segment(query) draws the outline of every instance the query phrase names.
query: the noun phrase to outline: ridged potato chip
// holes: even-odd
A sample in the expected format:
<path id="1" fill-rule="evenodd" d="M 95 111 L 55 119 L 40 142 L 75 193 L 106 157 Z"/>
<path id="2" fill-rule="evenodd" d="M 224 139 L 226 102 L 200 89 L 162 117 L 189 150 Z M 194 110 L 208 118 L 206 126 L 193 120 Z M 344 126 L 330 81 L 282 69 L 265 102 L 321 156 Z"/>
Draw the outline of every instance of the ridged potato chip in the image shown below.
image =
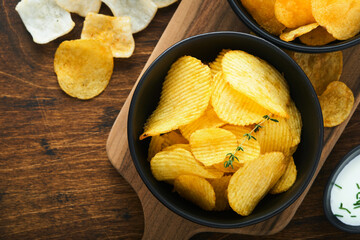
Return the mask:
<path id="1" fill-rule="evenodd" d="M 82 39 L 80 40 L 65 41 L 60 44 L 55 54 L 54 65 L 54 69 L 57 76 L 58 82 L 62 90 L 72 97 L 78 98 L 83 100 L 90 99 L 100 94 L 107 86 L 110 80 L 113 70 L 113 57 L 110 48 L 100 40 L 86 40 Z"/>
<path id="2" fill-rule="evenodd" d="M 269 191 L 284 173 L 287 163 L 283 153 L 279 152 L 273 152 L 262 155 L 258 158 L 252 161 L 247 162 L 244 167 L 239 169 L 231 178 L 228 187 L 228 198 L 230 206 L 234 211 L 243 216 L 248 216 L 254 209 L 258 203 Z"/>
<path id="3" fill-rule="evenodd" d="M 313 30 L 299 37 L 299 40 L 303 43 L 309 46 L 320 46 L 325 45 L 336 40 L 330 33 L 328 33 L 326 29 L 320 26 Z"/>
<path id="4" fill-rule="evenodd" d="M 189 151 L 181 148 L 177 148 L 169 151 L 162 151 L 158 153 L 151 159 L 150 164 L 152 173 L 155 178 L 159 181 L 171 180 L 175 179 L 181 175 L 195 175 L 200 177 L 209 178 L 218 178 L 222 177 L 223 173 L 219 171 L 205 169 L 205 167 L 198 162 Z"/>
<path id="5" fill-rule="evenodd" d="M 288 31 L 284 32 L 280 35 L 280 39 L 287 42 L 292 41 L 296 38 L 310 32 L 314 29 L 318 27 L 320 25 L 317 23 L 313 23 L 299 27 L 295 29 L 291 29 Z"/>
<path id="6" fill-rule="evenodd" d="M 223 58 L 222 63 L 223 77 L 234 89 L 248 97 L 264 108 L 277 115 L 288 118 L 286 111 L 286 105 L 290 98 L 289 91 L 284 77 L 274 68 L 265 61 L 243 51 L 237 50 L 226 52 Z"/>
<path id="7" fill-rule="evenodd" d="M 169 151 L 173 150 L 177 148 L 181 148 L 186 150 L 190 152 L 191 152 L 191 148 L 189 144 L 175 144 L 164 148 L 163 150 L 165 151 Z"/>
<path id="8" fill-rule="evenodd" d="M 213 90 L 211 98 L 211 104 L 218 117 L 225 122 L 236 125 L 247 125 L 259 122 L 261 121 L 263 116 L 270 112 L 243 94 L 238 92 L 230 86 L 230 84 L 225 81 L 221 71 L 215 75 L 214 80 Z"/>
<path id="9" fill-rule="evenodd" d="M 340 124 L 347 119 L 351 111 L 354 104 L 354 97 L 352 91 L 347 87 L 345 83 L 338 81 L 334 81 L 329 84 L 326 89 L 319 98 L 319 101 L 321 106 L 323 117 L 325 127 L 332 127 L 336 126 Z"/>
<path id="10" fill-rule="evenodd" d="M 100 9 L 101 5 L 101 0 L 56 0 L 56 3 L 61 7 L 70 12 L 76 13 L 83 17 L 85 17 L 89 12 L 98 13 Z"/>
<path id="11" fill-rule="evenodd" d="M 274 10 L 275 0 L 241 0 L 242 4 L 246 9 L 252 16 L 259 25 L 267 31 L 274 35 L 280 35 L 283 29 L 284 31 L 285 27 L 285 26 L 278 21 L 275 16 Z"/>
<path id="12" fill-rule="evenodd" d="M 350 38 L 356 35 L 360 32 L 360 0 L 312 0 L 311 4 L 312 6 L 312 12 L 314 17 L 316 21 L 328 31 L 331 35 L 337 39 L 341 40 L 345 40 Z"/>
<path id="13" fill-rule="evenodd" d="M 297 28 L 301 26 L 316 22 L 312 14 L 311 4 L 311 0 L 276 0 L 274 8 L 276 19 L 288 28 Z"/>
<path id="14" fill-rule="evenodd" d="M 214 209 L 216 202 L 216 198 L 214 190 L 211 184 L 205 179 L 197 176 L 187 175 L 181 175 L 175 179 L 174 184 L 174 190 L 181 196 L 197 205 L 201 208 L 205 210 L 210 211 Z"/>
<path id="15" fill-rule="evenodd" d="M 218 72 L 222 71 L 222 60 L 226 52 L 227 53 L 231 49 L 223 49 L 217 56 L 215 60 L 214 61 L 209 63 L 209 66 L 214 77 Z"/>
<path id="16" fill-rule="evenodd" d="M 144 127 L 144 133 L 140 136 L 140 140 L 150 136 L 158 135 L 164 133 L 174 130 L 183 125 L 185 125 L 199 118 L 204 112 L 208 106 L 211 94 L 211 87 L 212 75 L 209 67 L 205 65 L 199 60 L 193 57 L 185 56 L 180 58 L 174 63 L 172 65 L 167 75 L 163 84 L 160 101 L 156 109 L 148 119 Z"/>
<path id="17" fill-rule="evenodd" d="M 303 70 L 308 77 L 312 84 L 317 94 L 317 95 L 321 95 L 325 90 L 329 83 L 334 81 L 338 81 L 341 75 L 343 66 L 343 56 L 341 51 L 336 52 L 325 53 L 315 54 L 310 54 L 306 53 L 292 52 L 290 55 L 299 65 Z"/>
<path id="18" fill-rule="evenodd" d="M 70 32 L 74 28 L 75 24 L 72 20 L 70 13 L 56 4 L 55 0 L 21 0 L 16 6 L 15 10 L 19 13 L 20 17 L 24 24 L 27 30 L 31 35 L 35 43 L 41 44 L 45 44 L 53 40 Z"/>
<path id="19" fill-rule="evenodd" d="M 135 42 L 131 31 L 131 27 L 130 18 L 126 16 L 122 17 L 116 17 L 108 16 L 100 14 L 93 13 L 89 13 L 85 19 L 84 24 L 81 35 L 81 39 L 97 39 L 101 40 L 110 47 L 114 58 L 128 58 L 133 54 L 135 46 Z"/>
<path id="20" fill-rule="evenodd" d="M 132 33 L 136 33 L 146 28 L 154 17 L 157 11 L 157 5 L 153 1 L 149 0 L 102 0 L 110 9 L 114 16 L 122 17 L 126 16 L 130 17 L 131 21 L 132 29 Z"/>
<path id="21" fill-rule="evenodd" d="M 163 8 L 168 6 L 176 2 L 178 0 L 152 0 L 157 6 L 159 8 Z"/>
<path id="22" fill-rule="evenodd" d="M 208 180 L 212 186 L 214 190 L 216 198 L 215 206 L 213 210 L 216 211 L 222 211 L 229 210 L 230 208 L 228 201 L 227 194 L 227 190 L 229 182 L 231 178 L 231 177 L 229 174 L 228 176 L 224 176 L 220 178 L 216 179 L 210 179 Z"/>
<path id="23" fill-rule="evenodd" d="M 295 183 L 297 175 L 297 172 L 295 163 L 293 158 L 292 156 L 288 162 L 288 163 L 284 173 L 281 177 L 271 189 L 269 192 L 271 194 L 278 194 L 286 191 Z"/>
<path id="24" fill-rule="evenodd" d="M 206 166 L 210 166 L 224 161 L 227 153 L 233 152 L 237 145 L 236 138 L 234 134 L 229 131 L 223 129 L 217 128 L 208 128 L 195 131 L 191 136 L 189 141 L 191 148 L 191 150 L 196 159 L 202 163 Z"/>
<path id="25" fill-rule="evenodd" d="M 294 102 L 292 100 L 288 103 L 287 108 L 287 112 L 288 112 L 290 116 L 286 121 L 290 129 L 292 137 L 292 147 L 297 146 L 300 142 L 301 138 L 302 122 L 301 115 Z"/>

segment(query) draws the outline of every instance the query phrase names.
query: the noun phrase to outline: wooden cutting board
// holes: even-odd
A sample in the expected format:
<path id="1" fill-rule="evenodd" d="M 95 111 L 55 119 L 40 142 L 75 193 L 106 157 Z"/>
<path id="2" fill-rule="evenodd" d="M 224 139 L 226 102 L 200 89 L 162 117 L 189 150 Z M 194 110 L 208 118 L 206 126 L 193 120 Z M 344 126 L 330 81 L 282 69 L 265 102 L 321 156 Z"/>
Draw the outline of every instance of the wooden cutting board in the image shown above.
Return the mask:
<path id="1" fill-rule="evenodd" d="M 136 82 L 116 120 L 109 135 L 107 143 L 107 154 L 112 164 L 134 189 L 139 197 L 143 207 L 145 222 L 145 227 L 143 239 L 188 239 L 193 235 L 200 232 L 215 232 L 234 233 L 254 235 L 264 235 L 273 234 L 282 230 L 290 221 L 304 198 L 322 166 L 347 124 L 350 118 L 339 126 L 334 128 L 326 128 L 324 135 L 324 146 L 318 168 L 311 182 L 299 199 L 283 212 L 268 220 L 257 224 L 242 228 L 232 229 L 219 229 L 211 228 L 196 224 L 181 217 L 169 210 L 154 197 L 149 191 L 138 174 L 132 161 L 128 147 L 127 132 L 127 117 L 131 98 L 137 82 Z M 228 30 L 249 33 L 250 31 L 237 17 L 232 11 L 226 0 L 183 0 L 168 25 L 140 75 L 138 80 L 152 61 L 166 49 L 177 42 L 191 36 L 207 32 Z M 353 90 L 355 97 L 355 103 L 351 115 L 352 115 L 360 101 L 360 69 L 358 65 L 360 61 L 360 45 L 344 51 L 344 66 L 342 76 L 340 80 L 346 83 Z"/>

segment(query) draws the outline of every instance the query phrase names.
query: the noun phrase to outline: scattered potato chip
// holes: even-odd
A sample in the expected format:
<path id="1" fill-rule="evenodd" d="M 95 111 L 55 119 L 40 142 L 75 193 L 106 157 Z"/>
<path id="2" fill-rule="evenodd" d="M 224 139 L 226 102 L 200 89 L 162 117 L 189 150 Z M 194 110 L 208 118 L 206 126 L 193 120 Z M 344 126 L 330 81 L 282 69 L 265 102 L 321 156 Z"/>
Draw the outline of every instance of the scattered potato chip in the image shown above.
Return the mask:
<path id="1" fill-rule="evenodd" d="M 49 42 L 70 32 L 74 28 L 75 24 L 72 20 L 70 13 L 56 4 L 55 0 L 22 0 L 17 4 L 15 9 L 19 14 L 27 30 L 32 36 L 34 42 L 40 44 L 44 44 Z"/>
<path id="2" fill-rule="evenodd" d="M 329 83 L 334 81 L 338 81 L 341 75 L 343 66 L 343 56 L 341 51 L 336 52 L 325 53 L 315 54 L 309 54 L 305 53 L 293 52 L 290 55 L 299 65 L 303 70 L 308 77 L 312 84 L 317 94 L 317 95 L 321 95 L 325 90 Z"/>
<path id="3" fill-rule="evenodd" d="M 209 62 L 209 66 L 211 70 L 213 76 L 215 76 L 218 72 L 222 71 L 222 60 L 226 52 L 227 53 L 231 49 L 223 49 L 218 55 L 214 61 L 210 63 Z"/>
<path id="4" fill-rule="evenodd" d="M 152 0 L 157 6 L 159 8 L 163 8 L 168 6 L 176 2 L 178 0 Z"/>
<path id="5" fill-rule="evenodd" d="M 98 13 L 100 9 L 101 5 L 101 0 L 56 0 L 56 3 L 61 7 L 70 12 L 76 13 L 83 17 L 85 17 L 89 12 Z"/>
<path id="6" fill-rule="evenodd" d="M 286 168 L 284 173 L 281 177 L 271 189 L 269 193 L 272 194 L 278 194 L 287 191 L 295 182 L 297 176 L 297 172 L 295 163 L 293 157 L 290 157 L 290 160 L 289 160 Z"/>
<path id="7" fill-rule="evenodd" d="M 144 127 L 144 133 L 140 136 L 140 140 L 145 138 L 174 130 L 180 126 L 185 125 L 199 118 L 205 111 L 208 105 L 211 93 L 211 84 L 212 78 L 210 68 L 197 59 L 189 56 L 180 57 L 175 63 L 173 63 L 164 81 L 160 101 L 156 109 L 148 119 Z"/>
<path id="8" fill-rule="evenodd" d="M 280 35 L 281 33 L 285 28 L 285 26 L 278 21 L 275 16 L 274 10 L 275 0 L 241 0 L 242 4 L 260 26 L 272 34 L 276 35 Z"/>
<path id="9" fill-rule="evenodd" d="M 214 190 L 211 184 L 205 179 L 197 176 L 187 175 L 181 175 L 175 179 L 174 186 L 174 190 L 179 193 L 179 195 L 197 205 L 201 208 L 205 210 L 210 211 L 214 209 L 216 202 L 216 198 Z"/>
<path id="10" fill-rule="evenodd" d="M 165 151 L 169 151 L 173 150 L 177 148 L 181 148 L 186 150 L 190 152 L 191 152 L 191 148 L 189 144 L 175 144 L 164 148 L 163 150 Z"/>
<path id="11" fill-rule="evenodd" d="M 248 216 L 254 209 L 258 203 L 268 192 L 280 178 L 284 173 L 287 163 L 284 155 L 280 152 L 272 152 L 261 156 L 255 160 L 247 162 L 244 167 L 239 169 L 231 178 L 228 187 L 228 198 L 230 206 L 234 211 L 243 216 Z"/>
<path id="12" fill-rule="evenodd" d="M 315 20 L 312 14 L 311 4 L 311 0 L 276 0 L 274 8 L 276 19 L 288 28 L 295 28 L 312 23 L 315 23 Z"/>
<path id="13" fill-rule="evenodd" d="M 288 111 L 290 117 L 287 119 L 286 120 L 286 121 L 289 126 L 292 137 L 292 147 L 297 146 L 300 142 L 301 138 L 302 122 L 301 115 L 295 104 L 291 99 L 287 106 L 287 113 Z M 296 150 L 296 149 L 297 148 L 293 149 Z M 293 154 L 293 153 L 294 152 L 290 153 Z"/>
<path id="14" fill-rule="evenodd" d="M 257 103 L 264 108 L 277 115 L 288 118 L 286 111 L 286 104 L 290 98 L 288 87 L 284 78 L 275 68 L 271 66 L 265 61 L 245 52 L 238 50 L 226 52 L 222 61 L 222 67 L 224 79 L 236 90 Z"/>
<path id="15" fill-rule="evenodd" d="M 210 166 L 222 162 L 225 158 L 227 153 L 232 152 L 236 149 L 237 145 L 236 139 L 235 135 L 228 131 L 223 129 L 217 128 L 207 128 L 198 130 L 193 133 L 190 138 L 190 144 L 192 152 L 196 159 L 202 163 L 206 166 Z"/>
<path id="16" fill-rule="evenodd" d="M 325 45 L 336 40 L 330 33 L 328 33 L 326 29 L 320 26 L 313 30 L 299 37 L 299 40 L 303 43 L 310 46 L 320 46 Z"/>
<path id="17" fill-rule="evenodd" d="M 314 29 L 318 27 L 320 25 L 317 23 L 313 23 L 311 24 L 306 25 L 296 28 L 297 29 L 292 29 L 288 31 L 284 32 L 280 35 L 280 39 L 287 42 L 292 41 L 296 38 L 310 32 Z"/>
<path id="18" fill-rule="evenodd" d="M 126 16 L 130 17 L 132 26 L 132 33 L 136 33 L 139 32 L 147 27 L 155 15 L 157 11 L 157 5 L 153 1 L 149 0 L 102 0 L 110 9 L 114 16 L 122 17 Z"/>
<path id="19" fill-rule="evenodd" d="M 181 175 L 195 175 L 200 177 L 209 178 L 218 178 L 222 177 L 223 173 L 219 171 L 205 169 L 205 167 L 198 162 L 189 151 L 181 148 L 177 148 L 169 151 L 162 151 L 158 153 L 152 158 L 150 163 L 151 169 L 153 175 L 158 181 L 171 180 L 175 179 Z"/>
<path id="20" fill-rule="evenodd" d="M 329 84 L 326 89 L 319 98 L 319 101 L 321 106 L 323 117 L 325 127 L 332 127 L 336 126 L 340 124 L 347 119 L 351 111 L 354 104 L 354 97 L 352 91 L 347 87 L 345 83 L 338 81 L 334 81 Z"/>
<path id="21" fill-rule="evenodd" d="M 70 96 L 84 100 L 93 98 L 98 95 L 107 87 L 113 71 L 113 59 L 111 51 L 109 47 L 99 40 L 82 40 L 63 41 L 55 52 L 54 69 L 57 76 L 58 82 L 62 90 Z"/>
<path id="22" fill-rule="evenodd" d="M 356 35 L 360 32 L 360 0 L 312 0 L 312 9 L 313 15 L 315 19 L 321 26 L 325 27 L 330 34 L 337 39 L 341 40 L 345 40 L 350 38 Z"/>
<path id="23" fill-rule="evenodd" d="M 227 195 L 227 191 L 228 185 L 231 177 L 229 174 L 228 176 L 224 176 L 220 178 L 216 179 L 209 179 L 209 181 L 213 188 L 215 193 L 216 199 L 215 206 L 213 210 L 216 211 L 220 211 L 229 210 L 230 208 L 228 201 Z"/>

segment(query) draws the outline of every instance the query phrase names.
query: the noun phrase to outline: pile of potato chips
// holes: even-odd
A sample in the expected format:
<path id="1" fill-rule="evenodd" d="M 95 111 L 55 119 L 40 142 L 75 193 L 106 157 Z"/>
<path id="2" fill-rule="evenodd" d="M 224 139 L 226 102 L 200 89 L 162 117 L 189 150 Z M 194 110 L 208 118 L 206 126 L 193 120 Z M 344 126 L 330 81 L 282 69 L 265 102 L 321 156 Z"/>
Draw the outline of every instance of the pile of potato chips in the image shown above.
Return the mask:
<path id="1" fill-rule="evenodd" d="M 183 56 L 173 63 L 164 81 L 160 100 L 156 109 L 148 119 L 140 139 L 151 137 L 148 154 L 152 173 L 156 179 L 173 185 L 178 194 L 204 209 L 210 211 L 233 210 L 243 216 L 248 216 L 267 193 L 276 194 L 287 191 L 295 182 L 297 173 L 293 155 L 300 141 L 302 125 L 301 116 L 290 96 L 287 82 L 281 74 L 264 60 L 239 50 L 223 49 L 214 61 L 207 65 L 192 56 Z M 229 160 L 229 153 L 234 153 L 237 158 L 230 167 L 225 167 L 224 163 Z M 265 120 L 264 115 L 273 116 L 277 121 Z M 255 124 L 261 124 L 259 131 L 254 132 Z M 253 138 L 249 140 L 243 135 L 252 133 Z M 235 151 L 240 144 L 244 151 Z"/>
<path id="2" fill-rule="evenodd" d="M 279 35 L 281 40 L 288 41 L 292 41 L 298 37 L 302 43 L 311 46 L 317 46 L 324 45 L 336 40 L 346 40 L 352 38 L 360 32 L 360 1 L 356 0 L 269 0 L 265 1 L 261 0 L 241 0 L 243 5 L 261 27 L 273 35 Z"/>

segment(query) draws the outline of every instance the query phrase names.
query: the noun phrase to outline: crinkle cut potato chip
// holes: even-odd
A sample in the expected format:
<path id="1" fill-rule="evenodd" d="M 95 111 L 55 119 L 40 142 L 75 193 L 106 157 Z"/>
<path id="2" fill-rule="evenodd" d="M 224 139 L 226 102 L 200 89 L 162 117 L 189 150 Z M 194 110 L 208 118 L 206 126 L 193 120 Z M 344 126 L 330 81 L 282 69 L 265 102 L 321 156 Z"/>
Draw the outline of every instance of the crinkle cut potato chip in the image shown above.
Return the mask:
<path id="1" fill-rule="evenodd" d="M 215 60 L 214 61 L 209 63 L 209 66 L 214 77 L 218 72 L 222 71 L 222 64 L 221 66 L 223 57 L 229 50 L 230 52 L 230 49 L 223 49 L 217 56 Z"/>
<path id="2" fill-rule="evenodd" d="M 81 35 L 81 39 L 97 39 L 101 40 L 110 47 L 114 58 L 126 58 L 130 57 L 133 53 L 135 46 L 135 42 L 131 30 L 131 25 L 130 18 L 126 16 L 122 17 L 116 17 L 108 16 L 100 14 L 93 13 L 89 13 L 85 19 L 84 24 Z"/>
<path id="3" fill-rule="evenodd" d="M 212 186 L 214 190 L 216 198 L 215 206 L 213 210 L 216 211 L 222 211 L 229 210 L 230 208 L 227 197 L 227 190 L 229 182 L 231 178 L 231 177 L 229 174 L 228 176 L 224 176 L 220 178 L 216 179 L 210 179 L 208 180 Z"/>
<path id="4" fill-rule="evenodd" d="M 205 178 L 218 178 L 222 177 L 223 173 L 212 169 L 207 169 L 197 161 L 191 153 L 191 152 L 181 148 L 177 148 L 169 151 L 162 151 L 158 153 L 152 158 L 150 162 L 151 170 L 153 175 L 158 181 L 173 180 L 182 175 L 194 175 Z"/>
<path id="5" fill-rule="evenodd" d="M 313 30 L 299 37 L 299 40 L 303 43 L 309 46 L 320 46 L 325 45 L 336 40 L 330 33 L 328 33 L 326 29 L 320 26 Z"/>
<path id="6" fill-rule="evenodd" d="M 189 141 L 191 148 L 192 152 L 196 159 L 206 166 L 210 166 L 219 163 L 223 162 L 225 158 L 227 153 L 233 152 L 237 145 L 236 138 L 234 134 L 224 129 L 216 128 L 208 128 L 195 131 L 191 136 Z"/>
<path id="7" fill-rule="evenodd" d="M 55 0 L 22 0 L 17 4 L 15 9 L 19 13 L 20 17 L 24 24 L 27 30 L 31 35 L 35 43 L 41 44 L 45 44 L 53 40 L 70 32 L 74 28 L 75 24 L 72 20 L 70 13 L 56 4 Z"/>
<path id="8" fill-rule="evenodd" d="M 281 177 L 271 189 L 269 193 L 272 194 L 278 194 L 286 191 L 290 189 L 291 186 L 295 183 L 297 175 L 297 171 L 295 163 L 293 157 L 291 157 L 289 161 L 285 170 L 285 172 Z"/>
<path id="9" fill-rule="evenodd" d="M 197 176 L 187 175 L 182 175 L 175 179 L 174 184 L 174 190 L 181 196 L 197 205 L 201 208 L 205 210 L 209 211 L 213 210 L 216 204 L 216 198 L 214 190 L 211 184 L 205 179 Z"/>
<path id="10" fill-rule="evenodd" d="M 295 38 L 296 38 L 310 32 L 314 29 L 318 27 L 320 25 L 317 23 L 314 23 L 306 25 L 296 28 L 297 29 L 292 29 L 288 31 L 284 32 L 280 35 L 280 39 L 287 42 L 295 40 Z"/>
<path id="11" fill-rule="evenodd" d="M 176 0 L 152 0 L 157 6 L 159 8 L 163 8 L 168 6 L 178 1 Z"/>
<path id="12" fill-rule="evenodd" d="M 274 10 L 275 0 L 241 0 L 241 3 L 252 16 L 259 25 L 267 31 L 274 35 L 280 35 L 281 33 L 285 28 L 285 26 L 278 21 L 275 16 Z"/>
<path id="13" fill-rule="evenodd" d="M 136 33 L 146 28 L 154 17 L 157 11 L 157 5 L 153 1 L 149 0 L 102 0 L 110 9 L 114 16 L 129 16 L 131 20 L 132 28 L 132 33 Z"/>
<path id="14" fill-rule="evenodd" d="M 248 97 L 272 113 L 286 118 L 289 116 L 286 112 L 286 105 L 290 98 L 289 90 L 284 78 L 275 68 L 271 66 L 265 61 L 252 55 L 240 50 L 233 50 L 235 51 L 230 51 L 225 54 L 222 63 L 223 77 L 234 89 Z"/>
<path id="15" fill-rule="evenodd" d="M 191 148 L 189 144 L 175 144 L 164 148 L 163 150 L 165 151 L 169 151 L 173 150 L 177 148 L 181 148 L 186 150 L 190 152 L 191 152 Z"/>
<path id="16" fill-rule="evenodd" d="M 113 59 L 111 51 L 109 47 L 99 40 L 87 40 L 81 39 L 79 40 L 65 41 L 61 43 L 57 50 L 56 50 L 54 62 L 54 69 L 57 76 L 58 82 L 62 90 L 72 97 L 78 98 L 83 100 L 90 99 L 100 94 L 107 86 L 110 80 L 113 70 Z"/>
<path id="17" fill-rule="evenodd" d="M 321 95 L 325 90 L 329 83 L 339 80 L 342 72 L 343 64 L 343 56 L 341 51 L 336 52 L 324 53 L 317 54 L 313 54 L 294 52 L 290 53 L 290 55 L 299 65 L 303 70 L 308 77 L 312 84 L 317 94 L 317 95 Z"/>
<path id="18" fill-rule="evenodd" d="M 300 142 L 301 139 L 302 123 L 301 115 L 292 99 L 287 106 L 287 112 L 288 112 L 290 116 L 286 121 L 290 129 L 290 130 L 292 137 L 293 142 L 292 143 L 292 147 L 293 147 L 297 146 Z"/>
<path id="19" fill-rule="evenodd" d="M 83 17 L 85 17 L 89 12 L 98 13 L 100 9 L 101 5 L 101 0 L 56 0 L 56 3 L 61 7 L 70 12 L 76 13 Z"/>
<path id="20" fill-rule="evenodd" d="M 283 174 L 287 165 L 284 155 L 280 152 L 273 152 L 262 155 L 256 159 L 245 164 L 245 166 L 237 171 L 231 178 L 228 187 L 228 198 L 230 206 L 234 211 L 243 216 L 247 216 L 250 215 L 256 206 L 275 184 Z"/>
<path id="21" fill-rule="evenodd" d="M 325 127 L 332 127 L 336 126 L 340 124 L 347 119 L 351 112 L 352 108 L 354 104 L 354 97 L 352 91 L 347 87 L 345 83 L 338 81 L 334 81 L 329 84 L 326 89 L 319 98 L 319 101 L 321 106 L 323 117 Z"/>
<path id="22" fill-rule="evenodd" d="M 174 130 L 181 126 L 188 124 L 201 116 L 208 106 L 211 93 L 211 85 L 212 77 L 210 69 L 207 65 L 202 64 L 200 60 L 190 56 L 185 56 L 180 58 L 174 63 L 172 65 L 164 81 L 161 94 L 160 101 L 156 109 L 148 119 L 144 127 L 144 133 L 140 136 L 140 140 L 150 136 L 154 136 Z"/>
<path id="23" fill-rule="evenodd" d="M 316 21 L 322 26 L 334 37 L 339 40 L 345 40 L 350 38 L 356 35 L 360 32 L 360 0 L 312 0 L 312 9 L 313 15 Z"/>
<path id="24" fill-rule="evenodd" d="M 312 14 L 311 4 L 311 0 L 276 0 L 274 9 L 276 18 L 280 22 L 288 28 L 297 28 L 301 26 L 316 22 Z"/>

